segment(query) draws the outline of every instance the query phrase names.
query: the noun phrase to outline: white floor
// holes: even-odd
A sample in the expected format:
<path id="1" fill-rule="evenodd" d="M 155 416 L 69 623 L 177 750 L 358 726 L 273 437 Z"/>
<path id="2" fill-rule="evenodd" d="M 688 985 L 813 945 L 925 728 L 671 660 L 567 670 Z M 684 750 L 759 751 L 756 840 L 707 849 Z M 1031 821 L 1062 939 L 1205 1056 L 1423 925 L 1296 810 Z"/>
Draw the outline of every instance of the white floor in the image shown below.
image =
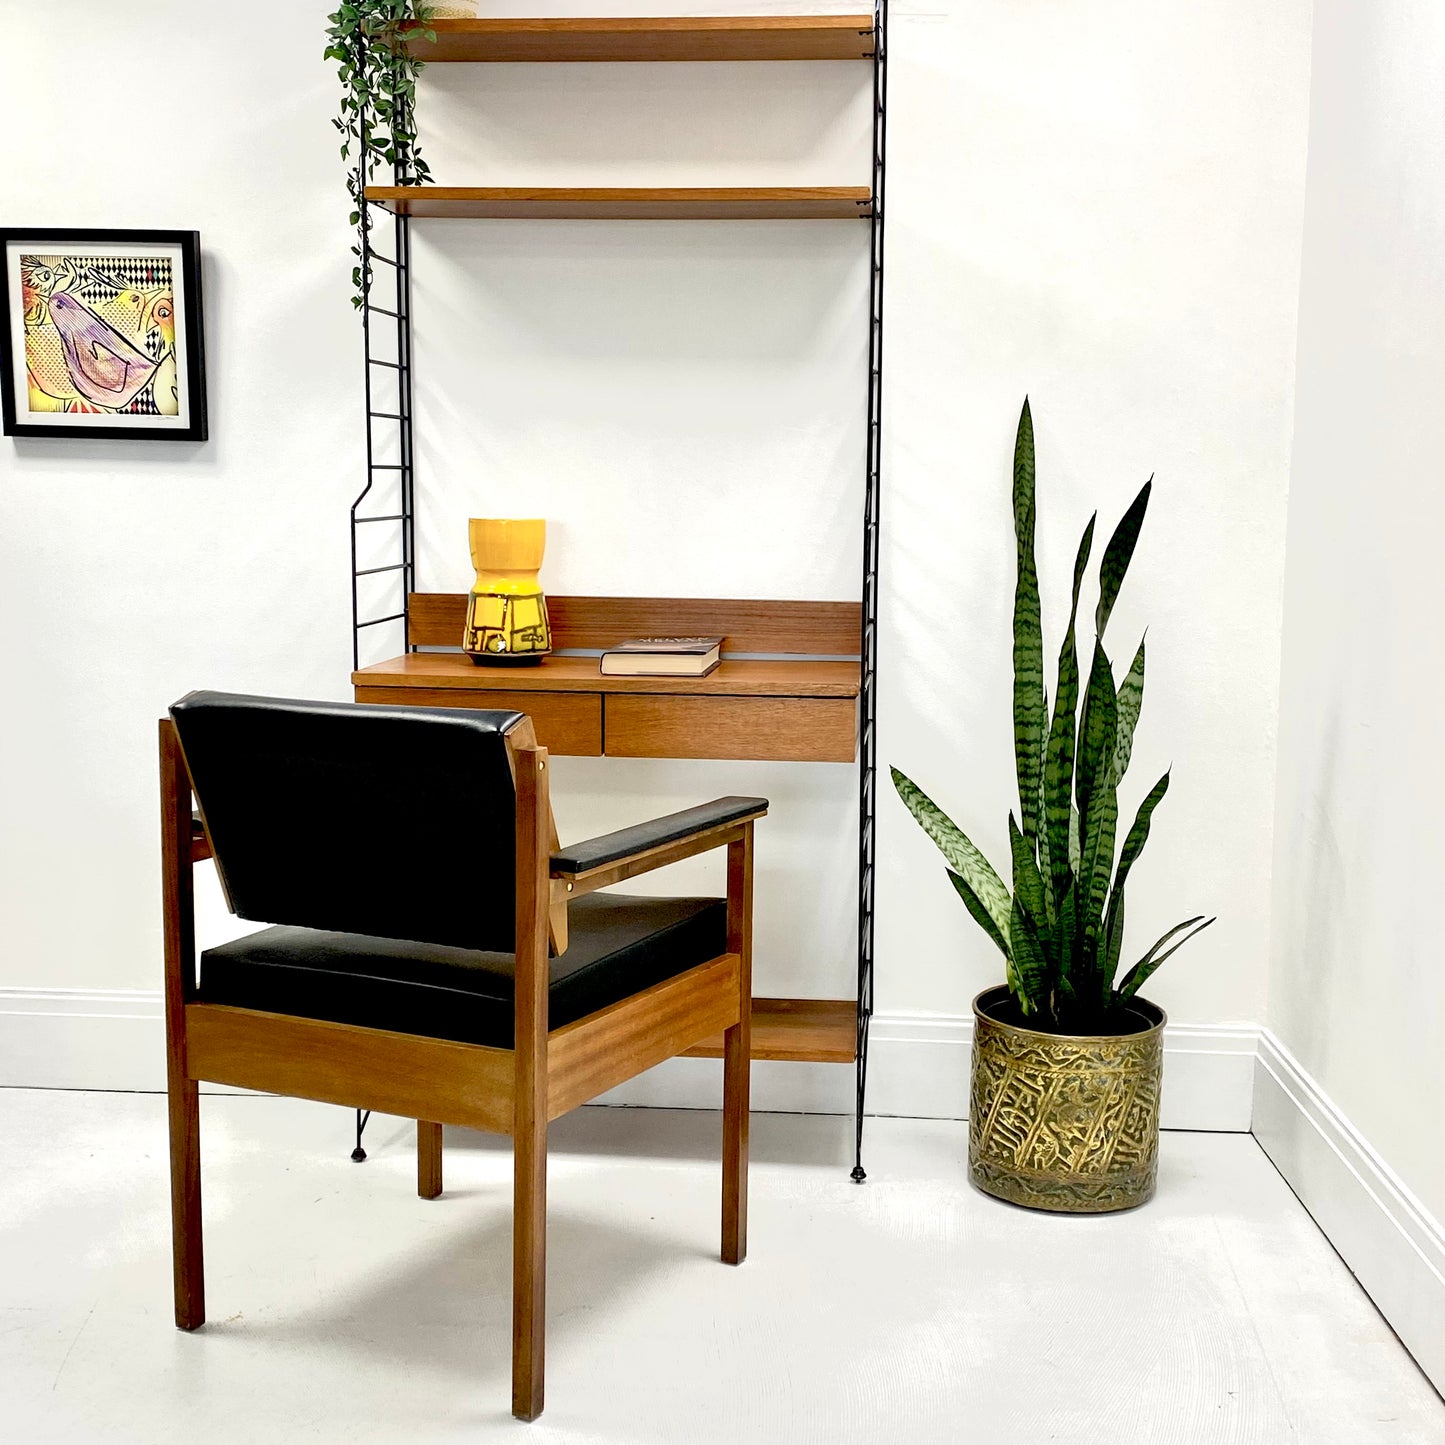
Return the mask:
<path id="1" fill-rule="evenodd" d="M 869 1121 L 867 1186 L 847 1181 L 848 1123 L 821 1117 L 755 1115 L 750 1260 L 737 1271 L 717 1263 L 717 1115 L 589 1108 L 553 1126 L 548 1411 L 530 1428 L 508 1417 L 509 1158 L 504 1141 L 448 1132 L 446 1194 L 434 1203 L 416 1199 L 410 1125 L 373 1119 L 366 1165 L 352 1165 L 344 1111 L 285 1100 L 223 1095 L 203 1100 L 209 1324 L 189 1337 L 171 1326 L 163 1100 L 153 1096 L 0 1090 L 0 1441 L 211 1445 L 452 1441 L 767 1442 L 960 1442 L 1081 1445 L 1359 1445 L 1445 1442 L 1445 1408 L 1249 1136 L 1166 1133 L 1159 1198 L 1140 1212 L 1100 1219 L 1042 1217 L 986 1199 L 963 1182 L 964 1125 L 887 1119 Z"/>

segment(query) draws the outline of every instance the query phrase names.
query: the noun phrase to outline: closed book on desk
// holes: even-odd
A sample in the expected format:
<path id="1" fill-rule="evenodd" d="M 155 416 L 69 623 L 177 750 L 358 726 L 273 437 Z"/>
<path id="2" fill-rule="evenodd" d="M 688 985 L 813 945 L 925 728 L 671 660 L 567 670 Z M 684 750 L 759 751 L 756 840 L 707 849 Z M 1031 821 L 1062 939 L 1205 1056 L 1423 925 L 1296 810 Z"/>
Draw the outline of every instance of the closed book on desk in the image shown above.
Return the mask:
<path id="1" fill-rule="evenodd" d="M 704 677 L 719 665 L 722 639 L 718 637 L 682 637 L 678 638 L 646 638 L 629 640 L 602 654 L 600 668 L 601 674 L 617 676 L 667 676 Z"/>

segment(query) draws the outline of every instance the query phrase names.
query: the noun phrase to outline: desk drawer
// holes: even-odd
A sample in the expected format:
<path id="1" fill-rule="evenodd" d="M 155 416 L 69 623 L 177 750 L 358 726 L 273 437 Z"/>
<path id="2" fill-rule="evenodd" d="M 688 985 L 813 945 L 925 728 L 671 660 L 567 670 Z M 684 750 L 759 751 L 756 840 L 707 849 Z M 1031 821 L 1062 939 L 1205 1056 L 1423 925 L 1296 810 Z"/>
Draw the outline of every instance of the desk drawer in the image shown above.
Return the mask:
<path id="1" fill-rule="evenodd" d="M 598 756 L 602 754 L 602 697 L 599 693 L 534 692 L 460 688 L 360 687 L 355 688 L 356 702 L 398 705 L 523 711 L 533 719 L 538 743 L 557 755 Z"/>
<path id="2" fill-rule="evenodd" d="M 857 754 L 857 704 L 854 698 L 824 698 L 608 694 L 605 700 L 606 752 L 608 756 L 852 762 Z"/>

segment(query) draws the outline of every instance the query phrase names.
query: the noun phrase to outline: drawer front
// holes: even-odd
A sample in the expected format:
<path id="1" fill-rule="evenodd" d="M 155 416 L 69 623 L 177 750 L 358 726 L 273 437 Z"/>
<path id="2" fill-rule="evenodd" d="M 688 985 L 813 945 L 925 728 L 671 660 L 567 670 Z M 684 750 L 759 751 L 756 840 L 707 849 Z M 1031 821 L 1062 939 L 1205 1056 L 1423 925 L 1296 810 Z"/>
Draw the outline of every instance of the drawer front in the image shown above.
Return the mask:
<path id="1" fill-rule="evenodd" d="M 356 702 L 412 706 L 513 710 L 525 713 L 533 720 L 538 743 L 557 755 L 600 756 L 602 752 L 602 695 L 595 693 L 533 692 L 459 688 L 355 687 Z"/>
<path id="2" fill-rule="evenodd" d="M 713 697 L 609 694 L 605 700 L 605 749 L 608 756 L 852 762 L 857 754 L 857 702 L 850 698 Z"/>

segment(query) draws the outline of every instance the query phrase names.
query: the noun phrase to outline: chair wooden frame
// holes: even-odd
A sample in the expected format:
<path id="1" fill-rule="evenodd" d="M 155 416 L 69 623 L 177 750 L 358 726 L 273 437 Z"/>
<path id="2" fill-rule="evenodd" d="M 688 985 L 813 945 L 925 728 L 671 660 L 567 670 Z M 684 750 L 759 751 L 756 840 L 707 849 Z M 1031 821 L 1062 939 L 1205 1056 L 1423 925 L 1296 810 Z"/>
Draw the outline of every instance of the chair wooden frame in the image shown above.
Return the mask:
<path id="1" fill-rule="evenodd" d="M 193 837 L 192 784 L 175 727 L 168 717 L 159 723 L 166 1017 L 175 1317 L 178 1328 L 191 1331 L 205 1322 L 199 1135 L 199 1084 L 208 1081 L 417 1118 L 418 1193 L 432 1199 L 442 1191 L 442 1124 L 512 1135 L 514 1150 L 512 1412 L 533 1420 L 543 1411 L 547 1133 L 549 1122 L 625 1080 L 721 1032 L 724 1038 L 722 1260 L 739 1265 L 746 1255 L 751 987 L 753 824 L 763 811 L 580 873 L 551 867 L 557 833 L 550 803 L 546 749 L 537 746 L 530 720 L 524 719 L 506 737 L 516 789 L 515 1043 L 512 1049 L 481 1046 L 197 1001 L 193 863 L 211 850 Z M 548 944 L 565 949 L 567 900 L 711 848 L 727 848 L 727 951 L 699 966 L 553 1031 L 548 1024 Z"/>

